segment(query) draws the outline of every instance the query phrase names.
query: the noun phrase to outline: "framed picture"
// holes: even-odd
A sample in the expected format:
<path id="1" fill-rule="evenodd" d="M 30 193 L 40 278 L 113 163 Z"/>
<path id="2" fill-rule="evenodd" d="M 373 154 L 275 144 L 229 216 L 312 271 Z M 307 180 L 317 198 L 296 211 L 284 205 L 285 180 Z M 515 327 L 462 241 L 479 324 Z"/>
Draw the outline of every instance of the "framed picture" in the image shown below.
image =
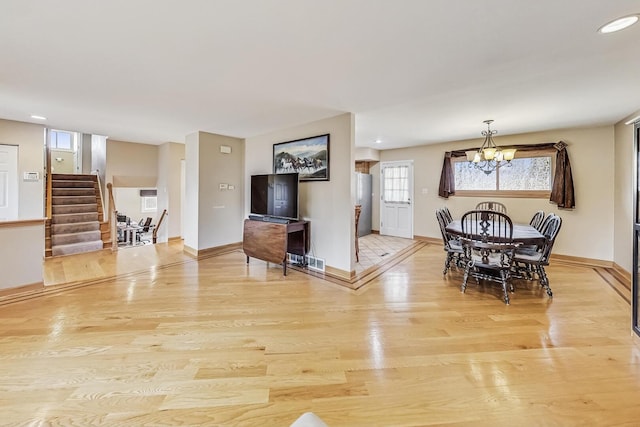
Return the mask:
<path id="1" fill-rule="evenodd" d="M 273 146 L 274 174 L 298 172 L 300 181 L 329 181 L 329 145 L 330 139 L 329 134 L 326 134 L 317 136 L 275 144 Z"/>

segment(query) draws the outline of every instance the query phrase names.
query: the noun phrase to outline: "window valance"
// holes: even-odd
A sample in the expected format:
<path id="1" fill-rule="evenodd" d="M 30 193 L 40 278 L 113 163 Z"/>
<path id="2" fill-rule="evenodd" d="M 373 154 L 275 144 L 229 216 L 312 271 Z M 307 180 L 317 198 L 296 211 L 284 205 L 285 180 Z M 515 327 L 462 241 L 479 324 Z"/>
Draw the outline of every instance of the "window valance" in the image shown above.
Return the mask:
<path id="1" fill-rule="evenodd" d="M 550 201 L 556 203 L 559 208 L 563 208 L 570 209 L 575 208 L 575 199 L 573 181 L 570 162 L 567 150 L 567 144 L 562 141 L 555 143 L 531 144 L 510 146 L 510 148 L 515 148 L 519 152 L 536 151 L 554 149 L 556 150 L 556 167 L 551 191 Z M 471 150 L 475 151 L 478 147 L 461 150 L 456 150 L 445 152 L 438 194 L 440 197 L 447 198 L 451 195 L 455 195 L 455 180 L 454 171 L 451 162 L 451 158 L 466 157 L 466 152 Z"/>

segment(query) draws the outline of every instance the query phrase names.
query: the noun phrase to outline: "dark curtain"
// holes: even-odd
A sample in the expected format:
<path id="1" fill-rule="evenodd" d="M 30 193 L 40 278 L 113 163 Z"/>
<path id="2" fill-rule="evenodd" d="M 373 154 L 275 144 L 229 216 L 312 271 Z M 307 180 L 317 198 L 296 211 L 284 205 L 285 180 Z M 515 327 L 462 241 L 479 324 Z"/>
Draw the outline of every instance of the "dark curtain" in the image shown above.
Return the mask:
<path id="1" fill-rule="evenodd" d="M 455 180 L 452 166 L 451 161 L 452 152 L 445 152 L 439 187 L 438 194 L 440 197 L 447 198 L 451 195 L 455 195 Z"/>
<path id="2" fill-rule="evenodd" d="M 509 148 L 515 148 L 521 152 L 553 149 L 557 149 L 556 160 L 556 167 L 550 200 L 558 205 L 559 208 L 563 208 L 570 209 L 575 208 L 575 201 L 573 181 L 566 142 L 561 141 L 557 143 L 547 143 L 531 145 L 530 144 L 509 146 Z M 466 152 L 471 150 L 476 151 L 478 147 L 461 150 L 456 150 L 445 153 L 439 188 L 439 196 L 445 198 L 455 194 L 454 176 L 451 159 L 457 157 L 466 157 Z"/>
<path id="3" fill-rule="evenodd" d="M 557 149 L 556 162 L 556 167 L 550 199 L 550 201 L 556 203 L 558 208 L 575 209 L 575 199 L 573 181 L 571 167 L 567 149 L 566 150 L 567 144 L 561 141 L 553 146 Z"/>

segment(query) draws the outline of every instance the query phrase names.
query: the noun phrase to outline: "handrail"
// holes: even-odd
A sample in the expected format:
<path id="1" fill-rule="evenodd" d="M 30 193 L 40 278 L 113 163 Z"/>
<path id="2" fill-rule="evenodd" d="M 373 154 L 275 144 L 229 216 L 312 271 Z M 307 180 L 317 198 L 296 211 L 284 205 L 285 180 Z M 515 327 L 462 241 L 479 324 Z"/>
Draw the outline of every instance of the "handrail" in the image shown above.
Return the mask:
<path id="1" fill-rule="evenodd" d="M 112 245 L 112 251 L 118 251 L 117 227 L 116 214 L 117 216 L 115 202 L 113 195 L 113 190 L 112 183 L 107 183 L 107 187 L 109 200 L 109 206 L 108 211 L 109 213 L 108 218 L 108 222 L 111 235 Z"/>
<path id="2" fill-rule="evenodd" d="M 154 244 L 157 242 L 157 233 L 159 228 L 163 221 L 165 216 L 167 213 L 167 209 L 164 209 L 158 222 L 154 228 L 152 234 L 153 240 L 152 240 Z"/>
<path id="3" fill-rule="evenodd" d="M 100 200 L 103 208 L 103 213 L 104 213 L 105 207 L 105 200 L 103 194 L 100 178 L 99 171 L 97 168 L 96 170 L 91 172 L 93 175 L 94 171 L 97 178 L 97 182 L 100 196 Z M 103 221 L 107 222 L 104 220 L 104 215 L 103 214 Z"/>
<path id="4" fill-rule="evenodd" d="M 50 220 L 51 218 L 52 220 L 52 174 L 50 171 L 49 166 L 47 171 L 46 192 L 46 218 Z"/>

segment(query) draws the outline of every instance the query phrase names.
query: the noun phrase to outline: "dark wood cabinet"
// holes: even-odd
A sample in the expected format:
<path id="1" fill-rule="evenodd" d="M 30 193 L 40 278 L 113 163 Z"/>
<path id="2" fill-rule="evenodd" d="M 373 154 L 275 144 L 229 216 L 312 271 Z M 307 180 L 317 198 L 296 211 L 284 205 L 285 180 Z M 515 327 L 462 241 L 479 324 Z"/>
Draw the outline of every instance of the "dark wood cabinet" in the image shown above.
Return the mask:
<path id="1" fill-rule="evenodd" d="M 247 257 L 247 264 L 250 257 L 283 265 L 283 274 L 286 275 L 286 261 L 287 253 L 300 255 L 304 258 L 309 250 L 310 235 L 308 221 L 295 221 L 285 224 L 269 222 L 257 220 L 246 219 L 244 222 L 243 241 L 243 250 Z"/>

